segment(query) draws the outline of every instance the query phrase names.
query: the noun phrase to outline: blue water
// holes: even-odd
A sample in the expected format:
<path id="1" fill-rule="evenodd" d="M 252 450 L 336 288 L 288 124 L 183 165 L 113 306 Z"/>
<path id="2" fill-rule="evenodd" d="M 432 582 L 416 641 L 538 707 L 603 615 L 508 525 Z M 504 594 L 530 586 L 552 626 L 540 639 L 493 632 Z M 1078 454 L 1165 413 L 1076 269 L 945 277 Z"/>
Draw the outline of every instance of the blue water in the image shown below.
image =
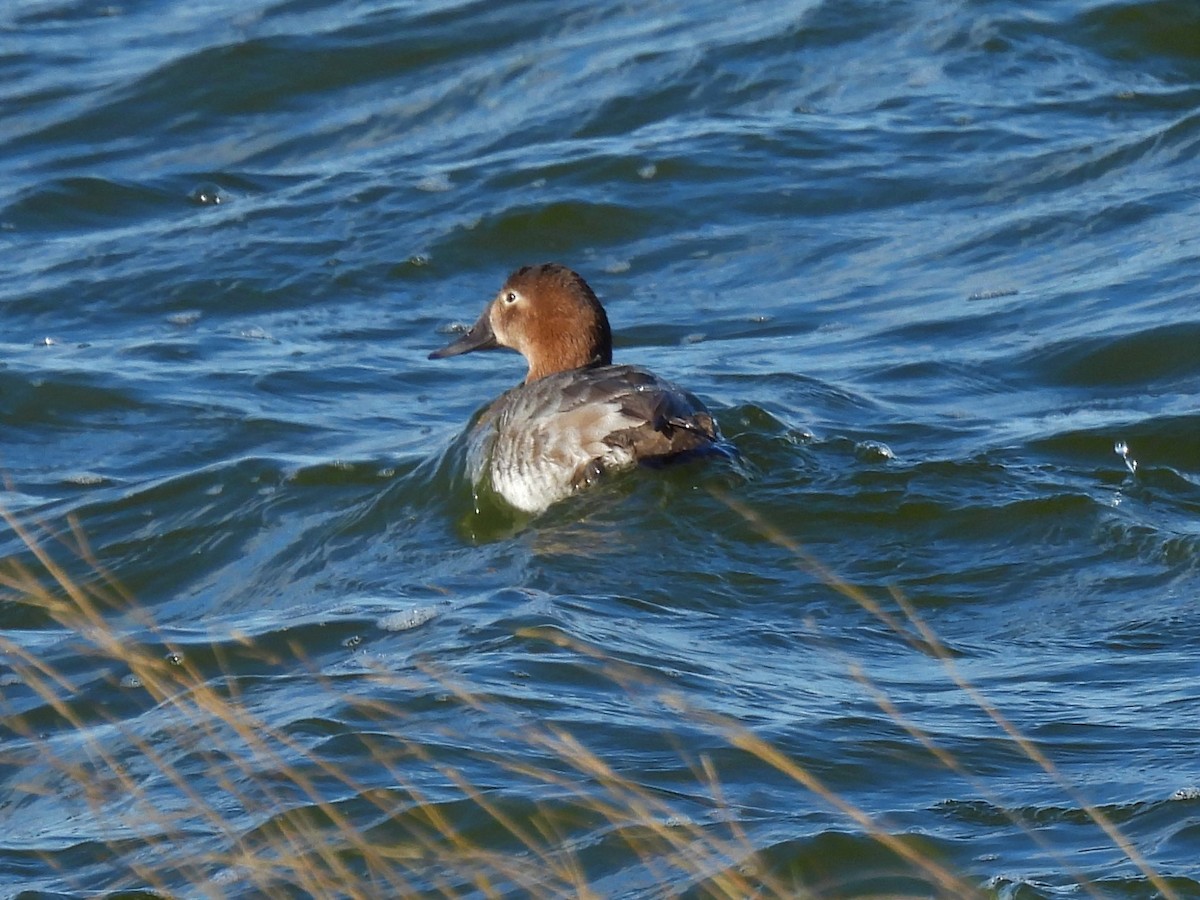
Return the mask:
<path id="1" fill-rule="evenodd" d="M 8 513 L 0 610 L 0 894 L 11 896 L 515 895 L 719 896 L 721 867 L 764 895 L 1200 897 L 1200 306 L 1200 8 L 1190 0 L 997 0 L 716 4 L 294 2 L 10 0 L 0 8 L 0 497 Z M 707 400 L 743 462 L 628 474 L 531 520 L 475 504 L 463 471 L 463 430 L 475 410 L 523 377 L 510 353 L 427 361 L 454 326 L 472 321 L 512 268 L 549 259 L 577 268 L 607 304 L 619 361 L 647 365 Z M 246 716 L 244 729 L 189 717 L 123 654 L 185 664 Z M 63 598 L 27 541 L 48 551 L 72 584 L 121 586 L 102 615 L 116 648 L 15 578 L 22 567 Z M 339 849 L 339 866 L 301 840 L 297 863 L 263 875 L 238 855 L 270 856 L 298 820 Z M 653 828 L 692 837 L 742 835 L 718 862 L 683 864 L 652 838 Z M 476 878 L 460 844 L 429 824 L 429 809 L 477 848 L 513 862 Z M 627 822 L 596 811 L 621 793 L 587 755 L 648 801 Z M 535 852 L 512 828 L 551 817 Z M 757 740 L 821 784 L 771 762 Z M 574 886 L 545 859 L 577 862 Z M 327 880 L 303 881 L 308 860 Z"/>

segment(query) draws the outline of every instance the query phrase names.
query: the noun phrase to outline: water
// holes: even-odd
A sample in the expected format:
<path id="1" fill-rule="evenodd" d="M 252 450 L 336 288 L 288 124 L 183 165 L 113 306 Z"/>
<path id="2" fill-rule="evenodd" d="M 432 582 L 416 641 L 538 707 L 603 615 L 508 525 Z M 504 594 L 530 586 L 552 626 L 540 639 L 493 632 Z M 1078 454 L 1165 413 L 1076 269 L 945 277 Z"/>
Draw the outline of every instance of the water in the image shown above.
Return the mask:
<path id="1" fill-rule="evenodd" d="M 1198 576 L 1200 489 L 1200 243 L 1200 13 L 1192 2 L 860 0 L 749 4 L 228 2 L 11 0 L 0 11 L 0 454 L 6 510 L 61 535 L 74 520 L 93 558 L 39 537 L 79 584 L 106 570 L 134 605 L 106 615 L 122 650 L 58 624 L 46 604 L 10 587 L 0 605 L 0 893 L 33 897 L 151 890 L 238 896 L 321 893 L 289 867 L 258 876 L 236 849 L 278 845 L 297 821 L 345 848 L 335 862 L 310 849 L 343 894 L 387 895 L 381 884 L 434 893 L 570 893 L 511 828 L 544 813 L 556 822 L 544 843 L 602 897 L 716 892 L 713 867 L 672 865 L 652 834 L 745 836 L 727 871 L 822 895 L 961 893 L 964 883 L 992 897 L 1200 895 Z M 471 321 L 513 267 L 552 258 L 582 271 L 607 305 L 621 361 L 647 364 L 708 400 L 746 464 L 635 473 L 529 521 L 474 506 L 462 473 L 462 428 L 475 410 L 521 377 L 520 361 L 502 353 L 427 362 L 451 325 Z M 234 725 L 199 728 L 122 656 L 125 650 L 192 670 L 282 743 L 272 756 Z M 545 872 L 540 886 L 513 874 L 472 882 L 461 842 L 426 839 L 432 809 L 472 846 Z M 647 800 L 642 831 L 595 813 L 618 789 L 585 763 L 589 752 Z M 755 754 L 763 740 L 862 817 Z M 9 529 L 2 554 L 36 569 L 31 550 Z M 908 640 L 845 592 L 853 589 L 899 620 Z M 952 884 L 900 853 L 891 839 L 963 880 Z M 571 734 L 586 750 L 547 743 L 550 728 Z M 938 638 L 932 644 L 902 613 L 902 600 Z"/>

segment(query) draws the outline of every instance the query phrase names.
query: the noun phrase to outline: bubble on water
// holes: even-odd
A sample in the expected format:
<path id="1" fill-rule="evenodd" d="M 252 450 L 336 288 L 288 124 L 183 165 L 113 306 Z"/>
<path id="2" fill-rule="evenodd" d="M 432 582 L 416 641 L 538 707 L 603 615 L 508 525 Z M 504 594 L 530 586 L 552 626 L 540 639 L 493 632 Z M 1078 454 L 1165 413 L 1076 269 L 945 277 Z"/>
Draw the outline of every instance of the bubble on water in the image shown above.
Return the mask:
<path id="1" fill-rule="evenodd" d="M 604 266 L 604 272 L 611 274 L 621 274 L 630 270 L 632 264 L 627 260 L 615 260 Z"/>
<path id="2" fill-rule="evenodd" d="M 167 653 L 164 658 L 170 665 L 177 666 L 182 666 L 184 661 L 184 657 L 182 653 L 176 651 Z"/>
<path id="3" fill-rule="evenodd" d="M 439 611 L 434 607 L 415 607 L 410 609 L 392 613 L 383 617 L 378 621 L 377 625 L 381 630 L 390 631 L 401 631 L 415 628 L 435 618 Z"/>
<path id="4" fill-rule="evenodd" d="M 190 199 L 195 203 L 202 205 L 219 205 L 227 201 L 230 197 L 218 185 L 211 183 L 203 183 L 193 188 L 189 195 Z"/>
<path id="5" fill-rule="evenodd" d="M 654 178 L 657 173 L 657 168 L 655 164 L 651 163 L 638 168 L 637 173 L 642 179 L 647 180 Z"/>
<path id="6" fill-rule="evenodd" d="M 1130 452 L 1128 444 L 1122 440 L 1118 440 L 1114 446 L 1114 452 L 1123 459 L 1126 466 L 1131 474 L 1136 474 L 1138 464 L 1136 459 L 1130 456 Z"/>
<path id="7" fill-rule="evenodd" d="M 1200 800 L 1200 787 L 1192 785 L 1181 788 L 1175 791 L 1168 799 L 1174 801 Z"/>
<path id="8" fill-rule="evenodd" d="M 142 687 L 142 681 L 136 674 L 130 673 L 122 677 L 120 681 L 120 686 L 124 688 L 138 688 Z"/>
<path id="9" fill-rule="evenodd" d="M 46 336 L 39 341 L 39 345 L 48 347 L 56 345 L 57 341 L 53 338 L 49 336 Z"/>
<path id="10" fill-rule="evenodd" d="M 353 635 L 343 640 L 342 645 L 348 649 L 352 649 L 362 644 L 364 638 L 360 635 Z"/>
<path id="11" fill-rule="evenodd" d="M 865 461 L 876 461 L 891 460 L 895 458 L 894 452 L 884 443 L 872 440 L 866 440 L 856 443 L 855 448 L 855 453 L 858 458 Z"/>
<path id="12" fill-rule="evenodd" d="M 694 344 L 703 342 L 706 338 L 706 334 L 702 332 L 696 332 L 685 335 L 681 340 L 680 344 Z"/>

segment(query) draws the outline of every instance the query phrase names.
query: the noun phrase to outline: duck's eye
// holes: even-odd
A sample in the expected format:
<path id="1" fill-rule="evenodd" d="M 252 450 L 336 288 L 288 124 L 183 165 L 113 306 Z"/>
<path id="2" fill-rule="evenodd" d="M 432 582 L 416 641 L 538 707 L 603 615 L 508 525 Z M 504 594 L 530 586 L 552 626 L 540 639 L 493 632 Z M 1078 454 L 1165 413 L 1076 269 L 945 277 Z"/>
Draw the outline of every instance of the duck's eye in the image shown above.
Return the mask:
<path id="1" fill-rule="evenodd" d="M 518 296 L 514 291 L 510 291 L 506 293 L 504 298 L 505 302 L 511 304 L 517 302 Z"/>

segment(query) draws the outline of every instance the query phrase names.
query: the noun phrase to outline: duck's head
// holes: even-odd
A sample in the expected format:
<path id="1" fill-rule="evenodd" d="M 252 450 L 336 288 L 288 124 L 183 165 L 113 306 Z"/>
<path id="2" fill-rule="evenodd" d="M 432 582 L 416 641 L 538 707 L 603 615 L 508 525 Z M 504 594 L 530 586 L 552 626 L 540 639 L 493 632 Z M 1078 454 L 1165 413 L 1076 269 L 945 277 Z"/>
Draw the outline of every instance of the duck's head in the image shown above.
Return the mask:
<path id="1" fill-rule="evenodd" d="M 594 365 L 611 364 L 611 330 L 604 310 L 593 291 L 583 278 L 571 269 L 554 263 L 522 267 L 513 272 L 473 326 L 455 341 L 430 354 L 430 359 L 438 359 L 474 351 L 507 347 L 522 353 L 530 366 L 525 382 L 529 383 L 550 374 Z"/>

